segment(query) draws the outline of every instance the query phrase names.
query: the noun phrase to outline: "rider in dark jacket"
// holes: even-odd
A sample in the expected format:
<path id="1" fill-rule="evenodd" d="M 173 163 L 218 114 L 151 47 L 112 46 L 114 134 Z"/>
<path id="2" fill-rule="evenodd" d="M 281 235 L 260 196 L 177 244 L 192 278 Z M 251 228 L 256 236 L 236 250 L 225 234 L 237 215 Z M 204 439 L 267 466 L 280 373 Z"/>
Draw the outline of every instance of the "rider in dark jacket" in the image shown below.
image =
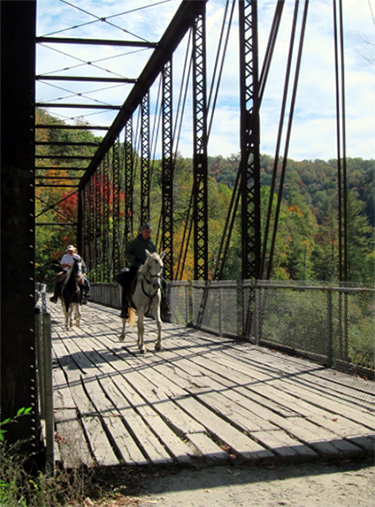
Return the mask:
<path id="1" fill-rule="evenodd" d="M 125 250 L 125 258 L 130 262 L 130 266 L 138 268 L 145 263 L 146 259 L 146 249 L 151 253 L 156 252 L 156 247 L 151 238 L 152 229 L 149 224 L 145 224 L 140 227 L 140 232 L 137 237 L 130 242 L 127 246 Z"/>
<path id="2" fill-rule="evenodd" d="M 131 284 L 138 272 L 140 266 L 144 264 L 146 260 L 146 249 L 151 253 L 156 252 L 156 247 L 151 238 L 152 229 L 150 224 L 146 223 L 141 226 L 139 235 L 128 244 L 125 250 L 125 258 L 130 262 L 130 268 L 128 272 L 123 275 L 119 281 L 123 288 L 122 293 L 122 307 L 121 318 L 128 318 L 128 294 L 130 290 Z"/>

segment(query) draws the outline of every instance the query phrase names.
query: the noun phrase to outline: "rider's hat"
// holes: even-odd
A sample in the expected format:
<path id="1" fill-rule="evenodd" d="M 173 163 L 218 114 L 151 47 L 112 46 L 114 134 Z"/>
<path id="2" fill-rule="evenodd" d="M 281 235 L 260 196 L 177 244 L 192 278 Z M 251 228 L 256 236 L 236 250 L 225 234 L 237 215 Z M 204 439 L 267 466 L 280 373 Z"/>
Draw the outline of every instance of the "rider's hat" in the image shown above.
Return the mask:
<path id="1" fill-rule="evenodd" d="M 141 224 L 140 231 L 146 230 L 148 230 L 152 231 L 152 228 L 150 224 L 148 223 L 146 223 L 142 225 Z"/>
<path id="2" fill-rule="evenodd" d="M 72 245 L 68 245 L 67 250 L 66 248 L 67 251 L 71 250 L 75 250 L 75 247 Z"/>

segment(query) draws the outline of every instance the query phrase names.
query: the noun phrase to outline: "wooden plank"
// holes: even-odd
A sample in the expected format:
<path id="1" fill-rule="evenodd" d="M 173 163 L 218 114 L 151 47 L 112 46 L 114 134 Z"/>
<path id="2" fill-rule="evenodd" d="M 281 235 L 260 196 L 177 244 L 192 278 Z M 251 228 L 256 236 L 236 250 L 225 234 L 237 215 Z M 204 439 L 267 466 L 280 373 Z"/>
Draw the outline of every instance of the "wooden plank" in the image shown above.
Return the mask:
<path id="1" fill-rule="evenodd" d="M 110 418 L 114 416 L 114 404 L 109 397 L 105 395 L 100 386 L 91 379 L 83 379 L 83 381 L 89 397 L 99 413 L 104 414 Z M 165 453 L 164 449 L 149 432 L 146 425 L 142 431 L 148 436 L 147 441 L 151 443 L 151 448 L 146 449 L 147 454 L 153 462 L 160 463 L 162 459 L 167 462 L 170 460 L 169 454 Z M 88 356 L 81 351 L 76 344 L 69 343 L 69 348 L 75 351 L 75 355 L 80 358 L 80 362 L 88 372 L 92 369 L 91 362 Z M 182 444 L 177 437 L 169 435 L 168 438 L 169 441 L 176 437 L 174 442 L 178 461 L 187 461 L 190 459 L 186 452 L 186 447 L 184 454 L 182 451 Z M 127 421 L 130 419 L 129 413 L 131 407 L 120 390 L 118 398 L 118 403 L 122 406 L 126 405 L 128 410 Z M 136 453 L 133 445 L 131 449 L 132 454 L 137 456 L 138 462 L 145 462 L 142 452 Z M 100 382 L 108 387 L 109 383 L 104 381 L 107 380 L 103 377 Z M 117 382 L 121 383 L 122 377 L 117 376 L 114 382 L 117 384 Z M 135 411 L 131 418 L 135 418 L 139 420 L 137 413 Z M 117 445 L 117 435 L 115 433 L 112 438 Z M 111 429 L 118 428 L 118 426 L 114 421 Z M 129 449 L 126 447 L 124 450 L 129 457 Z M 155 419 L 152 424 L 157 425 Z M 111 374 L 114 370 L 110 367 Z M 111 390 L 112 396 L 115 391 Z M 150 428 L 154 426 L 149 424 Z M 107 422 L 105 418 L 104 424 Z M 164 437 L 166 436 L 164 431 Z"/>
<path id="2" fill-rule="evenodd" d="M 266 450 L 244 435 L 236 430 L 230 425 L 224 422 L 218 417 L 216 422 L 219 421 L 224 425 L 231 435 L 231 439 L 234 443 L 234 446 L 230 446 L 235 449 L 235 453 L 239 454 L 242 458 L 254 460 L 263 459 L 274 457 L 274 455 Z M 180 397 L 185 395 L 183 390 L 176 389 L 176 386 L 173 386 L 167 376 L 164 376 L 164 384 L 168 383 L 168 388 L 172 391 L 174 396 Z M 195 413 L 202 413 L 204 407 L 195 400 L 190 400 L 191 404 L 195 406 Z M 209 418 L 214 419 L 214 415 L 211 411 L 207 411 Z M 209 433 L 212 433 L 211 429 L 208 424 L 204 425 Z M 131 381 L 131 373 L 127 375 L 127 380 Z M 157 382 L 160 386 L 160 375 L 157 380 Z M 199 417 L 195 417 L 196 420 L 202 422 Z M 156 373 L 151 373 L 152 377 L 154 377 Z M 216 430 L 220 424 L 216 423 Z M 185 411 L 187 407 L 183 407 Z M 222 438 L 224 436 L 220 433 Z M 240 453 L 239 449 L 242 449 Z"/>
<path id="3" fill-rule="evenodd" d="M 210 436 L 216 441 L 220 441 L 227 445 L 236 456 L 246 461 L 257 462 L 263 462 L 273 460 L 275 455 L 239 431 L 229 424 L 222 420 L 191 397 L 187 396 L 176 399 L 175 402 L 203 425 Z"/>
<path id="4" fill-rule="evenodd" d="M 264 431 L 255 432 L 255 435 L 259 442 L 263 444 L 284 461 L 312 461 L 317 459 L 318 457 L 317 453 L 312 449 L 298 440 L 288 435 L 284 430 L 278 429 L 280 430 Z"/>
<path id="5" fill-rule="evenodd" d="M 103 379 L 105 386 L 106 393 L 117 407 L 130 433 L 136 441 L 142 451 L 149 459 L 154 464 L 172 464 L 173 462 L 172 458 L 161 444 L 150 429 L 144 422 L 142 418 L 138 415 L 123 397 L 121 398 L 122 406 L 118 406 L 119 402 L 116 402 L 119 396 L 119 391 L 113 382 L 111 386 L 111 384 Z"/>
<path id="6" fill-rule="evenodd" d="M 315 422 L 317 422 L 319 417 L 322 418 L 324 415 L 328 421 L 335 419 L 335 415 L 327 413 L 325 411 L 317 409 L 314 405 L 309 405 L 303 402 L 302 403 L 302 408 L 301 415 L 307 416 L 308 414 L 310 420 L 315 420 L 312 418 L 316 417 Z M 354 434 L 357 436 L 361 435 L 364 436 L 369 434 L 369 430 L 363 426 L 357 424 L 355 428 L 357 432 Z M 352 422 L 342 417 L 340 419 L 345 422 L 346 420 L 346 427 L 354 429 Z M 293 403 L 293 398 L 289 397 L 286 398 L 286 403 Z M 271 397 L 281 397 L 275 392 L 271 392 Z M 242 392 L 244 395 L 245 388 L 240 388 L 235 390 L 238 392 Z M 331 425 L 330 429 L 333 431 L 336 429 L 334 425 Z M 264 417 L 269 417 L 269 414 L 265 414 Z M 249 390 L 249 386 L 248 385 L 245 390 Z M 260 399 L 256 400 L 260 403 L 262 403 Z M 262 392 L 264 399 L 265 392 Z M 268 390 L 268 386 L 265 388 Z M 226 395 L 224 390 L 224 395 Z M 282 398 L 283 393 L 281 393 Z M 333 417 L 328 417 L 331 415 Z M 260 389 L 264 389 L 263 387 Z"/>
<path id="7" fill-rule="evenodd" d="M 291 374 L 290 380 L 296 380 L 309 386 L 314 385 L 325 388 L 325 393 L 330 392 L 334 395 L 339 395 L 343 393 L 343 388 L 345 388 L 345 400 L 351 399 L 355 403 L 366 406 L 368 408 L 374 407 L 374 401 L 375 387 L 372 383 L 332 369 L 328 369 L 305 360 L 290 356 L 286 356 L 276 351 L 272 351 L 269 349 L 254 347 L 250 349 L 244 345 L 235 345 L 226 349 L 224 353 L 252 367 L 268 368 L 271 374 L 275 372 Z M 297 378 L 292 376 L 297 374 Z"/>
<path id="8" fill-rule="evenodd" d="M 82 418 L 82 423 L 89 441 L 90 446 L 96 462 L 100 466 L 113 466 L 119 464 L 119 460 L 115 454 L 103 428 L 100 418 L 92 415 L 87 415 Z"/>
<path id="9" fill-rule="evenodd" d="M 206 433 L 190 433 L 188 436 L 189 441 L 194 445 L 197 450 L 197 457 L 203 457 L 207 464 L 212 465 L 218 465 L 228 463 L 229 459 L 229 455 L 216 444 L 208 437 Z"/>
<path id="10" fill-rule="evenodd" d="M 75 409 L 76 405 L 71 395 L 70 390 L 66 382 L 66 379 L 59 365 L 55 367 L 54 366 L 52 371 L 53 385 L 53 404 L 54 408 L 68 408 Z"/>
<path id="11" fill-rule="evenodd" d="M 67 350 L 64 346 L 63 356 L 59 356 L 58 360 L 61 367 L 64 371 L 72 398 L 77 408 L 81 414 L 93 414 L 96 412 L 91 402 L 88 398 L 83 388 L 81 378 L 81 369 L 78 368 L 76 363 L 67 354 Z M 55 348 L 55 345 L 60 345 L 59 349 L 62 350 L 61 345 L 54 342 L 54 347 L 58 356 L 58 347 Z"/>
<path id="12" fill-rule="evenodd" d="M 113 382 L 115 378 L 112 372 L 117 369 L 126 375 L 126 381 L 133 387 L 134 392 L 141 393 L 143 397 L 147 398 L 147 401 L 153 408 L 173 430 L 181 438 L 190 433 L 203 432 L 204 430 L 203 426 L 186 414 L 171 401 L 169 399 L 165 391 L 160 387 L 151 382 L 146 378 L 135 370 L 131 370 L 129 362 L 116 358 L 110 364 L 101 362 L 99 366 L 101 370 L 110 373 Z M 128 365 L 128 369 L 124 373 L 124 364 Z"/>
<path id="13" fill-rule="evenodd" d="M 373 404 L 374 400 L 375 387 L 373 383 L 336 370 L 326 368 L 301 358 L 286 355 L 276 351 L 263 347 L 259 347 L 246 343 L 237 343 L 233 341 L 233 346 L 226 348 L 223 352 L 252 367 L 258 366 L 262 368 L 267 368 L 271 372 L 275 372 L 292 374 L 297 373 L 299 378 L 305 375 L 310 383 L 315 381 L 321 386 L 325 380 L 330 382 L 330 389 L 338 393 L 342 392 L 342 387 L 348 392 L 348 396 L 351 396 L 359 401 L 366 399 Z M 209 335 L 201 336 L 199 334 L 194 336 L 200 343 L 218 341 Z M 328 388 L 328 383 L 324 385 Z"/>
<path id="14" fill-rule="evenodd" d="M 217 364 L 204 357 L 198 356 L 192 356 L 189 360 L 200 365 L 202 374 L 230 389 L 236 389 L 236 386 L 242 386 L 244 383 L 244 376 L 228 375 L 228 369 Z M 275 401 L 256 394 L 252 391 L 244 392 L 244 395 L 273 410 L 285 417 L 297 416 L 297 413 L 289 408 Z M 189 364 L 183 371 L 179 371 L 179 375 L 186 375 L 186 371 L 189 371 Z M 228 395 L 225 390 L 220 391 L 226 396 Z M 176 364 L 181 365 L 179 360 L 177 357 Z M 166 357 L 173 362 L 173 358 Z"/>
<path id="15" fill-rule="evenodd" d="M 355 421 L 360 420 L 364 426 L 373 427 L 373 416 L 362 410 L 358 410 L 352 406 L 346 405 L 344 408 L 341 403 L 300 387 L 294 384 L 291 386 L 287 379 L 277 380 L 270 380 L 268 377 L 253 370 L 251 372 L 252 377 L 256 377 L 260 381 L 268 381 L 271 385 L 260 384 L 252 385 L 251 389 L 264 396 L 271 398 L 283 399 L 287 403 L 292 404 L 294 409 L 303 415 L 308 416 L 314 411 L 314 407 L 317 406 L 324 410 L 330 410 L 335 413 L 340 413 L 345 412 L 346 417 Z M 221 359 L 221 364 L 227 365 L 230 369 L 231 365 L 226 359 Z M 236 367 L 245 375 L 244 367 Z M 276 387 L 278 391 L 272 391 Z"/>
<path id="16" fill-rule="evenodd" d="M 59 446 L 60 458 L 65 468 L 79 468 L 82 464 L 89 467 L 93 466 L 94 462 L 91 456 L 82 427 L 77 418 L 76 411 L 72 409 L 60 409 L 55 411 L 55 423 L 56 427 L 55 440 Z"/>
<path id="17" fill-rule="evenodd" d="M 245 432 L 255 439 L 259 440 L 258 434 L 263 435 L 261 443 L 274 452 L 275 439 L 273 435 L 277 434 L 281 437 L 278 446 L 280 455 L 308 460 L 313 459 L 318 457 L 316 453 L 307 447 L 303 443 L 294 441 L 281 429 L 269 421 L 273 414 L 268 411 L 265 415 L 267 416 L 262 419 L 256 415 L 257 410 L 259 412 L 257 404 L 253 404 L 253 411 L 252 413 L 242 408 L 237 400 L 232 401 L 233 391 L 222 390 L 223 396 L 217 392 L 207 392 L 200 395 L 201 390 L 207 391 L 207 387 L 219 389 L 222 386 L 213 384 L 212 380 L 205 377 L 202 381 L 202 388 L 191 388 L 186 384 L 185 389 L 189 392 L 194 392 L 197 398 L 201 401 L 208 407 L 215 410 L 218 415 L 231 424 Z M 155 368 L 159 371 L 163 371 L 167 367 L 164 365 Z M 289 449 L 292 441 L 294 447 L 298 447 L 298 452 L 294 450 Z M 176 380 L 172 373 L 167 373 L 169 379 Z M 278 416 L 277 422 L 282 425 L 283 419 Z"/>
<path id="18" fill-rule="evenodd" d="M 136 330 L 128 331 L 124 344 L 118 341 L 121 324 L 117 311 L 86 305 L 81 329 L 63 330 L 61 313 L 56 318 L 56 350 L 62 369 L 56 369 L 56 380 L 78 410 L 100 423 L 109 445 L 115 445 L 115 457 L 128 463 L 155 462 L 170 463 L 180 455 L 190 457 L 192 445 L 198 455 L 203 454 L 213 461 L 226 462 L 230 454 L 236 454 L 238 459 L 259 460 L 278 459 L 288 461 L 316 459 L 319 453 L 324 459 L 350 458 L 364 455 L 374 448 L 373 427 L 373 415 L 369 409 L 373 398 L 368 386 L 361 392 L 361 382 L 345 382 L 345 374 L 334 375 L 309 361 L 290 357 L 248 344 L 220 338 L 168 324 L 163 325 L 163 352 L 140 355 L 136 345 Z M 146 343 L 153 348 L 156 338 L 155 323 L 146 319 Z M 63 388 L 63 379 L 66 375 L 69 387 Z M 121 440 L 122 427 L 126 436 Z M 59 407 L 65 402 L 59 397 Z M 187 439 L 188 445 L 181 441 Z"/>
<path id="19" fill-rule="evenodd" d="M 283 422 L 283 428 L 296 438 L 305 444 L 311 447 L 325 459 L 341 459 L 356 458 L 364 455 L 363 450 L 355 444 L 336 437 L 335 435 L 324 428 L 315 425 L 309 421 L 302 418 L 295 420 L 289 418 Z"/>
<path id="20" fill-rule="evenodd" d="M 125 396 L 132 406 L 156 435 L 176 461 L 181 464 L 191 464 L 190 449 L 175 434 L 160 417 L 129 385 L 124 378 L 119 375 L 115 377 L 110 378 L 124 397 Z"/>

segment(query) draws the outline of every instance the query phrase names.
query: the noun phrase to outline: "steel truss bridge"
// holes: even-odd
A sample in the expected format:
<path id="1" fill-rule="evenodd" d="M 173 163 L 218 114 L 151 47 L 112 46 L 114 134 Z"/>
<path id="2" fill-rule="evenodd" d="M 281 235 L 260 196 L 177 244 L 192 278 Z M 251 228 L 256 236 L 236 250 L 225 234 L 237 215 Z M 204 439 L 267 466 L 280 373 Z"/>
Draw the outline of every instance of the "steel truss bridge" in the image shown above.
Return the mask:
<path id="1" fill-rule="evenodd" d="M 265 240 L 261 241 L 260 214 L 260 111 L 285 2 L 281 0 L 275 1 L 275 9 L 264 59 L 259 61 L 257 0 L 227 1 L 215 64 L 215 71 L 210 90 L 207 75 L 206 45 L 208 38 L 205 21 L 207 0 L 183 0 L 159 41 L 109 40 L 43 36 L 36 35 L 36 0 L 1 2 L 2 36 L 2 286 L 3 309 L 2 330 L 2 408 L 4 414 L 15 414 L 20 407 L 33 407 L 32 425 L 25 419 L 19 422 L 16 433 L 29 441 L 33 450 L 38 450 L 40 433 L 36 409 L 37 397 L 34 303 L 35 277 L 35 227 L 69 226 L 76 230 L 78 247 L 91 271 L 100 264 L 94 282 L 108 282 L 124 264 L 123 249 L 142 223 L 150 220 L 150 187 L 152 163 L 152 130 L 160 124 L 162 182 L 162 198 L 157 235 L 159 250 L 166 250 L 165 275 L 168 282 L 182 277 L 187 249 L 193 243 L 195 281 L 209 281 L 209 257 L 207 148 L 234 9 L 238 14 L 239 48 L 240 160 L 238 173 L 215 264 L 210 274 L 213 280 L 221 280 L 235 217 L 240 212 L 242 232 L 242 280 L 270 278 L 271 269 L 304 41 L 309 1 L 295 2 L 276 149 L 271 194 L 275 192 L 277 175 L 280 174 L 277 207 L 273 210 L 270 201 L 265 228 Z M 53 46 L 74 45 L 145 48 L 151 51 L 151 56 L 138 77 L 112 77 L 35 75 L 36 46 L 48 43 Z M 334 44 L 336 59 L 337 136 L 340 235 L 339 254 L 340 280 L 346 280 L 347 261 L 345 114 L 342 2 L 333 0 Z M 192 110 L 192 135 L 193 183 L 190 193 L 190 203 L 181 251 L 176 252 L 174 246 L 174 202 L 179 197 L 174 185 L 174 169 L 183 114 L 175 113 L 177 99 L 182 112 L 188 80 L 193 91 Z M 122 105 L 113 104 L 97 105 L 38 102 L 35 95 L 35 80 L 46 82 L 77 82 L 125 83 L 132 86 Z M 35 108 L 59 107 L 118 111 L 110 127 L 85 124 L 35 124 Z M 69 149 L 69 155 L 54 155 L 55 142 L 35 142 L 35 133 L 47 129 L 106 131 L 101 143 L 58 143 L 61 149 Z M 78 193 L 78 222 L 66 217 L 58 207 L 61 202 L 45 203 L 45 209 L 36 216 L 35 205 L 42 202 L 38 189 L 63 186 L 59 179 L 69 180 L 70 195 Z M 185 75 L 181 83 L 178 100 L 174 94 L 174 53 L 183 42 L 187 45 Z M 159 84 L 159 108 L 153 126 L 150 109 L 150 92 Z M 53 210 L 60 216 L 60 222 L 43 222 L 44 212 Z M 252 294 L 244 320 L 244 328 L 248 330 L 252 319 Z M 80 177 L 67 178 L 66 171 L 80 171 Z M 93 151 L 88 157 L 80 155 L 83 146 Z M 139 179 L 140 196 L 135 195 L 135 177 Z M 65 167 L 59 166 L 59 159 L 73 163 Z M 285 135 L 285 150 L 281 152 L 281 138 Z M 87 160 L 85 168 L 74 162 Z M 282 154 L 281 173 L 277 163 Z M 286 132 L 282 128 L 288 116 Z M 287 96 L 291 106 L 287 112 Z M 206 302 L 202 297 L 202 312 Z"/>

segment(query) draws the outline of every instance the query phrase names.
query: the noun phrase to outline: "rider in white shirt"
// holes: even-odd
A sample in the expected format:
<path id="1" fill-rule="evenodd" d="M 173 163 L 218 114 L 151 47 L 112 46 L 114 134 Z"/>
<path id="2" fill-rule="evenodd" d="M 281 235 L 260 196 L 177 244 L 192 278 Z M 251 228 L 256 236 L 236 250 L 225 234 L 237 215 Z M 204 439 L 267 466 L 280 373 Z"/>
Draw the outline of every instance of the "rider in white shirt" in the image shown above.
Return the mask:
<path id="1" fill-rule="evenodd" d="M 73 264 L 74 260 L 82 261 L 81 257 L 75 253 L 76 249 L 73 245 L 69 245 L 66 250 L 68 252 L 62 256 L 60 263 L 60 266 L 63 270 L 63 274 L 60 274 L 57 279 L 55 285 L 54 296 L 50 297 L 50 301 L 56 303 L 60 294 L 61 290 L 61 283 L 65 275 L 68 271 L 71 265 Z"/>

